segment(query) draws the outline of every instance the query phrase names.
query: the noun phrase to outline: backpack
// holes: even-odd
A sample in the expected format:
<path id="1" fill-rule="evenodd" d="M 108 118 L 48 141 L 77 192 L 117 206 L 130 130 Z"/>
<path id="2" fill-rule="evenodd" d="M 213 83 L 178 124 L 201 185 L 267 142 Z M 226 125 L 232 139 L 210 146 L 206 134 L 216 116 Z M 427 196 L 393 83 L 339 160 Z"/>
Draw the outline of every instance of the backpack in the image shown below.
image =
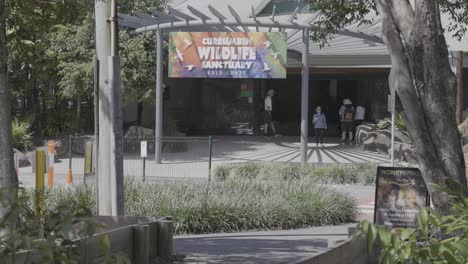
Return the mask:
<path id="1" fill-rule="evenodd" d="M 353 121 L 354 113 L 353 109 L 351 108 L 345 107 L 343 115 L 343 121 Z"/>

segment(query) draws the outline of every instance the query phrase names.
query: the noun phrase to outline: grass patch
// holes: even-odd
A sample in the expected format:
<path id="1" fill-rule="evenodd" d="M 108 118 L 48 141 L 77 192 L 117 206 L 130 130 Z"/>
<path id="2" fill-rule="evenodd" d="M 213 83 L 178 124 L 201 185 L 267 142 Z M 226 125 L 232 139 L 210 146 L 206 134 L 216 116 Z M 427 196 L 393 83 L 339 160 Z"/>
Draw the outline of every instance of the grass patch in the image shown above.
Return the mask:
<path id="1" fill-rule="evenodd" d="M 125 185 L 125 205 L 126 215 L 133 216 L 172 216 L 176 222 L 175 233 L 180 234 L 233 232 L 252 230 L 267 230 L 290 229 L 324 225 L 330 225 L 353 222 L 357 214 L 356 203 L 354 199 L 346 195 L 319 185 L 311 178 L 292 181 L 272 181 L 242 180 L 207 183 L 190 183 L 172 182 L 142 183 L 134 181 L 127 181 Z M 57 188 L 47 194 L 48 206 L 57 206 L 64 203 L 81 205 L 95 213 L 94 201 L 96 196 L 92 187 L 79 185 L 69 190 Z"/>
<path id="2" fill-rule="evenodd" d="M 335 184 L 348 184 L 371 185 L 375 183 L 376 171 L 376 165 L 372 164 L 345 165 L 341 164 L 323 165 L 318 165 L 308 164 L 304 165 L 296 163 L 277 163 L 255 162 L 245 163 L 217 166 L 214 172 L 214 176 L 217 181 L 235 180 L 239 179 L 276 180 L 309 179 L 314 179 L 320 183 Z"/>

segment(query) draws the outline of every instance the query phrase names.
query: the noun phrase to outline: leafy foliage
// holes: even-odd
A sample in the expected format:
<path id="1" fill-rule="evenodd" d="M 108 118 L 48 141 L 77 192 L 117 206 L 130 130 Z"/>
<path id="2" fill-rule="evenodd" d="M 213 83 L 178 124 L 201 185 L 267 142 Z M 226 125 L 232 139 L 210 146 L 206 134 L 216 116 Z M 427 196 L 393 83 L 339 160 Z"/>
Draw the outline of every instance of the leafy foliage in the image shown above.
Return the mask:
<path id="1" fill-rule="evenodd" d="M 12 122 L 12 131 L 13 143 L 13 147 L 21 151 L 23 151 L 28 150 L 31 146 L 32 148 L 32 135 L 30 131 L 30 124 L 26 122 L 21 122 L 16 119 Z"/>
<path id="2" fill-rule="evenodd" d="M 86 237 L 95 234 L 96 228 L 104 227 L 96 224 L 87 217 L 93 215 L 94 200 L 90 203 L 91 188 L 77 187 L 71 192 L 65 189 L 56 189 L 52 191 L 46 191 L 43 196 L 46 202 L 41 210 L 37 211 L 38 203 L 34 202 L 39 193 L 33 190 L 20 189 L 15 209 L 19 220 L 15 229 L 0 237 L 0 260 L 13 260 L 26 252 L 29 253 L 29 263 L 81 263 L 81 252 L 73 239 L 77 237 Z M 102 235 L 100 243 L 104 258 L 103 263 L 130 263 L 127 257 L 109 252 L 110 241 L 107 235 Z"/>
<path id="3" fill-rule="evenodd" d="M 13 112 L 17 118 L 30 122 L 32 129 L 39 132 L 36 136 L 57 136 L 75 132 L 80 133 L 90 131 L 94 125 L 90 117 L 93 110 L 93 63 L 95 45 L 93 11 L 94 1 L 70 0 L 7 0 L 7 24 L 9 84 L 14 101 Z M 153 91 L 155 86 L 155 53 L 152 33 L 131 37 L 122 29 L 120 36 L 121 61 L 124 102 L 135 101 L 150 101 L 154 99 Z M 119 12 L 130 13 L 135 10 L 145 10 L 150 9 L 163 10 L 166 0 L 119 0 Z"/>
<path id="4" fill-rule="evenodd" d="M 306 165 L 290 163 L 272 163 L 253 162 L 230 165 L 223 165 L 216 167 L 214 174 L 215 180 L 220 181 L 254 180 L 276 180 L 283 181 L 307 179 L 314 179 L 317 183 L 338 184 L 356 184 L 369 185 L 375 183 L 375 178 L 376 166 L 372 164 L 348 165 L 327 165 L 323 166 L 311 165 Z"/>
<path id="5" fill-rule="evenodd" d="M 231 232 L 253 230 L 265 230 L 298 228 L 321 225 L 330 225 L 354 221 L 357 211 L 354 199 L 337 191 L 328 189 L 316 183 L 315 179 L 306 179 L 294 181 L 264 181 L 239 179 L 235 181 L 209 183 L 205 182 L 167 182 L 143 183 L 131 180 L 125 181 L 125 200 L 126 216 L 172 216 L 176 223 L 175 230 L 177 234 Z M 56 207 L 62 204 L 78 204 L 85 205 L 84 212 L 95 211 L 94 204 L 95 199 L 94 186 L 87 186 L 79 185 L 70 190 L 53 189 L 48 195 L 49 207 Z"/>
<path id="6" fill-rule="evenodd" d="M 313 25 L 322 29 L 312 31 L 312 38 L 324 45 L 340 30 L 350 25 L 356 25 L 370 24 L 377 14 L 376 5 L 374 0 L 350 0 L 346 1 L 326 0 L 307 0 L 311 5 L 311 10 L 322 13 L 319 18 Z M 468 23 L 468 0 L 440 0 L 439 4 L 441 12 L 448 14 L 450 19 L 448 27 L 448 30 L 452 35 L 460 40 L 466 34 Z"/>
<path id="7" fill-rule="evenodd" d="M 400 113 L 396 113 L 395 118 L 395 127 L 401 131 L 406 131 L 406 122 L 404 118 L 404 113 L 402 112 L 398 112 Z M 376 124 L 376 127 L 379 129 L 387 129 L 391 127 L 392 121 L 391 117 L 387 117 L 383 120 L 382 120 Z"/>
<path id="8" fill-rule="evenodd" d="M 356 235 L 364 236 L 368 242 L 370 251 L 376 243 L 382 246 L 382 250 L 379 258 L 381 263 L 388 264 L 425 263 L 448 264 L 461 264 L 468 263 L 468 197 L 448 189 L 436 188 L 440 191 L 446 192 L 451 196 L 452 214 L 445 216 L 441 215 L 432 209 L 421 209 L 418 218 L 418 229 L 408 228 L 402 229 L 401 232 L 390 231 L 386 226 L 379 227 L 367 222 L 361 222 L 358 227 L 358 231 Z"/>

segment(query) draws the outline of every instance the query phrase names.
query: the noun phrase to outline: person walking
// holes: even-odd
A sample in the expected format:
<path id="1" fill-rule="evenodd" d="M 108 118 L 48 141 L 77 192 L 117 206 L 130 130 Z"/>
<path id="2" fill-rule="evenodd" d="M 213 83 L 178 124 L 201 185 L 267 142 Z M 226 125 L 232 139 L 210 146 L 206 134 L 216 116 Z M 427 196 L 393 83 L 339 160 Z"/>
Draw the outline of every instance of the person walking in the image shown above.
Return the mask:
<path id="1" fill-rule="evenodd" d="M 273 133 L 275 136 L 279 136 L 279 135 L 276 130 L 274 125 L 272 113 L 273 111 L 273 105 L 272 98 L 275 94 L 275 91 L 272 89 L 268 90 L 268 91 L 264 101 L 265 111 L 264 121 L 265 123 L 264 128 L 265 136 L 269 137 L 269 129 L 268 129 L 270 126 Z"/>
<path id="2" fill-rule="evenodd" d="M 323 139 L 324 133 L 327 128 L 327 123 L 325 114 L 321 111 L 321 107 L 317 105 L 316 111 L 313 117 L 313 121 L 315 133 L 316 145 L 317 148 L 324 148 Z"/>
<path id="3" fill-rule="evenodd" d="M 339 111 L 339 113 L 341 120 L 341 126 L 342 132 L 341 139 L 342 145 L 346 144 L 347 142 L 347 135 L 348 137 L 348 143 L 352 145 L 353 133 L 353 126 L 355 110 L 350 99 L 343 99 L 343 104 Z"/>

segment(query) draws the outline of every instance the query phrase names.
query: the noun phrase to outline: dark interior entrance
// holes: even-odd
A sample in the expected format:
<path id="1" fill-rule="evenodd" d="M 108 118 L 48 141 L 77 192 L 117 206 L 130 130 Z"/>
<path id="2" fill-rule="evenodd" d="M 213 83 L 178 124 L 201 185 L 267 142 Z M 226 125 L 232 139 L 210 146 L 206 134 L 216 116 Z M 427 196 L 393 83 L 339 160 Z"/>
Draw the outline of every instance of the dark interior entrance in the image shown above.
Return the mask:
<path id="1" fill-rule="evenodd" d="M 300 132 L 301 108 L 301 77 L 297 74 L 290 74 L 287 79 L 271 80 L 213 79 L 188 79 L 174 81 L 170 99 L 167 103 L 166 111 L 177 123 L 178 128 L 190 135 L 235 135 L 239 134 L 256 135 L 262 134 L 265 95 L 269 89 L 273 89 L 278 93 L 273 99 L 273 115 L 280 133 L 289 136 L 298 136 Z M 339 121 L 338 112 L 344 98 L 350 98 L 354 105 L 362 105 L 366 107 L 366 120 L 373 121 L 387 116 L 386 103 L 388 88 L 386 78 L 380 76 L 355 78 L 351 76 L 347 78 L 332 76 L 311 78 L 309 86 L 309 133 L 313 136 L 313 126 L 311 122 L 316 106 L 320 105 L 327 117 L 328 127 L 327 136 L 336 136 Z"/>

